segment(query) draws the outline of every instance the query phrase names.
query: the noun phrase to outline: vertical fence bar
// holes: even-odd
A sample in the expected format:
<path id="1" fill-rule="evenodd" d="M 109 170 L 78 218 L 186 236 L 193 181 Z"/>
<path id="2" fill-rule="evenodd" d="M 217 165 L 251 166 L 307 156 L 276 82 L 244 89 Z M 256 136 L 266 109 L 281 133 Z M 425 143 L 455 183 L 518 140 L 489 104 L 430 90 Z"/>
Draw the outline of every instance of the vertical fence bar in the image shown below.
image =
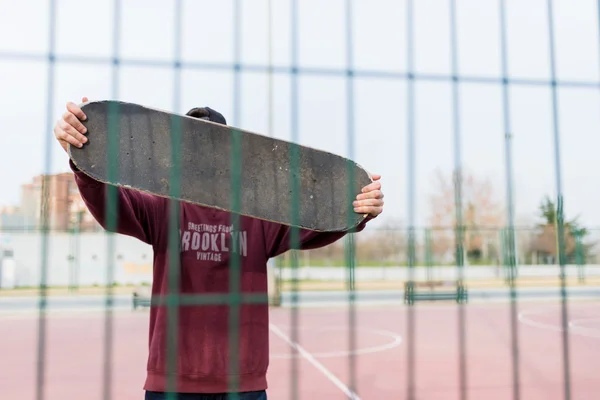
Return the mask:
<path id="1" fill-rule="evenodd" d="M 348 222 L 352 225 L 352 219 L 353 209 L 352 202 L 355 196 L 354 189 L 355 174 L 352 160 L 355 158 L 355 123 L 354 74 L 353 29 L 353 13 L 352 0 L 346 0 L 346 65 L 347 69 L 346 80 L 346 105 L 347 127 L 347 149 L 349 161 L 347 162 L 348 180 Z M 348 366 L 349 370 L 349 388 L 351 393 L 356 393 L 356 385 L 357 381 L 356 372 L 356 363 L 355 350 L 357 346 L 356 331 L 355 288 L 355 272 L 356 260 L 354 234 L 355 233 L 351 232 L 346 235 L 345 242 L 347 273 L 347 284 L 349 299 L 349 308 L 348 312 L 349 328 L 349 362 Z"/>
<path id="2" fill-rule="evenodd" d="M 415 249 L 415 233 L 414 229 L 415 201 L 415 176 L 416 172 L 415 157 L 416 148 L 415 133 L 414 76 L 414 29 L 413 25 L 414 15 L 414 8 L 413 0 L 407 0 L 406 6 L 407 18 L 407 51 L 406 55 L 408 79 L 406 83 L 407 87 L 407 133 L 408 137 L 407 150 L 407 179 L 408 183 L 407 192 L 408 238 L 408 263 L 409 273 L 408 284 L 411 289 L 410 296 L 413 296 L 412 287 L 414 285 Z M 408 344 L 407 367 L 407 399 L 412 400 L 416 398 L 415 373 L 415 354 L 416 340 L 415 313 L 413 302 L 409 301 L 409 306 L 407 310 L 407 340 Z"/>
<path id="3" fill-rule="evenodd" d="M 456 223 L 455 238 L 456 244 L 457 278 L 458 289 L 462 287 L 464 283 L 464 232 L 462 202 L 462 187 L 463 179 L 461 147 L 460 107 L 458 65 L 457 36 L 456 5 L 456 0 L 451 0 L 450 5 L 451 46 L 452 90 L 453 124 L 454 148 L 454 162 L 455 170 L 454 183 Z M 465 326 L 465 312 L 462 300 L 459 305 L 459 369 L 460 399 L 467 400 L 467 382 Z"/>
<path id="4" fill-rule="evenodd" d="M 52 151 L 51 144 L 52 138 L 53 106 L 55 83 L 55 76 L 56 16 L 56 0 L 50 0 L 49 6 L 48 49 L 47 93 L 46 116 L 46 126 L 49 131 L 44 131 L 45 142 L 44 161 L 44 172 L 41 196 L 41 203 L 42 207 L 41 214 L 41 256 L 38 313 L 37 361 L 36 376 L 36 400 L 44 400 L 45 390 L 45 381 L 46 367 L 45 363 L 46 349 L 46 317 L 47 295 L 48 256 L 49 234 L 49 218 L 48 201 L 50 179 L 49 175 L 52 162 Z"/>
<path id="5" fill-rule="evenodd" d="M 506 258 L 505 240 L 504 237 L 505 237 L 504 232 L 505 228 L 501 228 L 498 232 L 498 237 L 499 249 L 500 251 L 499 256 L 500 260 L 499 261 L 501 264 L 501 273 L 504 278 L 505 275 L 505 267 L 507 263 Z"/>
<path id="6" fill-rule="evenodd" d="M 273 77 L 274 73 L 273 56 L 273 0 L 268 0 L 267 7 L 267 20 L 268 18 L 267 26 L 268 48 L 268 129 L 268 135 L 272 137 L 274 129 L 274 88 Z"/>
<path id="7" fill-rule="evenodd" d="M 291 97 L 290 101 L 291 111 L 291 143 L 298 143 L 299 137 L 299 104 L 298 81 L 298 0 L 291 0 L 291 44 L 290 48 L 291 52 Z M 298 329 L 299 324 L 298 301 L 298 253 L 295 249 L 299 241 L 299 230 L 295 227 L 291 227 L 290 246 L 292 250 L 290 256 L 292 274 L 291 301 L 292 299 L 291 316 L 291 339 L 293 343 L 299 343 L 299 333 Z M 292 214 L 291 218 L 294 224 L 297 221 L 299 213 L 297 179 L 294 179 L 294 173 L 297 169 L 298 160 L 297 147 L 291 144 L 290 153 L 290 176 L 292 187 Z M 294 400 L 298 398 L 299 362 L 297 346 L 294 346 L 291 361 L 292 382 L 290 398 Z"/>
<path id="8" fill-rule="evenodd" d="M 81 211 L 78 211 L 75 224 L 71 230 L 72 234 L 71 238 L 72 242 L 71 244 L 72 246 L 71 250 L 72 258 L 69 281 L 69 292 L 76 292 L 79 287 L 79 274 L 81 266 L 81 235 L 82 213 Z"/>
<path id="9" fill-rule="evenodd" d="M 599 54 L 598 61 L 600 66 L 600 0 L 598 0 L 597 3 L 597 17 L 598 39 L 598 56 Z M 585 268 L 583 265 L 580 269 L 580 281 L 582 284 L 585 280 Z M 588 262 L 584 261 L 584 264 Z M 584 254 L 587 256 L 587 253 Z M 600 68 L 599 71 L 600 73 Z"/>
<path id="10" fill-rule="evenodd" d="M 104 335 L 103 374 L 103 397 L 105 400 L 110 399 L 112 386 L 112 380 L 111 369 L 113 345 L 113 291 L 114 275 L 115 249 L 115 231 L 117 226 L 118 206 L 117 188 L 112 185 L 106 185 L 106 217 L 105 221 L 107 246 L 106 269 L 105 310 Z M 108 137 L 107 144 L 108 148 L 107 179 L 110 183 L 118 181 L 119 167 L 119 116 L 118 105 L 111 103 L 108 113 Z"/>
<path id="11" fill-rule="evenodd" d="M 105 311 L 103 369 L 103 400 L 110 400 L 112 392 L 112 371 L 113 341 L 113 292 L 115 249 L 115 243 L 114 232 L 117 228 L 118 208 L 117 188 L 112 185 L 106 185 L 106 222 L 107 258 Z M 119 130 L 120 120 L 118 104 L 112 103 L 108 111 L 108 138 L 107 142 L 108 148 L 107 178 L 110 183 L 118 181 L 119 149 Z M 121 0 L 115 0 L 113 4 L 113 51 L 111 85 L 111 94 L 114 99 L 118 98 L 119 94 L 120 41 L 121 29 Z"/>
<path id="12" fill-rule="evenodd" d="M 178 341 L 179 335 L 179 314 L 181 301 L 180 294 L 180 202 L 174 199 L 179 198 L 181 191 L 181 176 L 182 122 L 180 117 L 174 114 L 171 118 L 171 148 L 170 189 L 168 230 L 168 269 L 167 284 L 168 288 L 167 303 L 166 374 L 167 399 L 175 400 L 177 389 L 177 362 L 179 345 Z M 173 113 L 179 113 L 181 105 L 181 59 L 182 37 L 182 0 L 175 0 L 175 7 L 174 23 L 173 86 L 172 101 Z"/>
<path id="13" fill-rule="evenodd" d="M 585 261 L 585 253 L 584 246 L 582 240 L 582 236 L 583 236 L 581 232 L 575 232 L 574 234 L 576 243 L 575 254 L 576 258 L 578 281 L 582 285 L 585 281 L 585 273 L 584 269 Z"/>
<path id="14" fill-rule="evenodd" d="M 231 178 L 231 208 L 230 221 L 233 231 L 230 253 L 230 263 L 229 284 L 230 300 L 228 309 L 229 315 L 229 348 L 228 352 L 230 380 L 229 384 L 230 398 L 238 400 L 239 380 L 240 317 L 241 291 L 241 258 L 239 247 L 240 217 L 238 213 L 241 208 L 241 170 L 242 166 L 241 159 L 241 133 L 234 128 L 230 130 L 231 150 L 230 156 Z M 233 9 L 234 36 L 233 41 L 234 57 L 233 114 L 233 126 L 239 126 L 241 119 L 241 11 L 240 0 L 234 0 Z"/>
<path id="15" fill-rule="evenodd" d="M 600 64 L 600 0 L 597 0 L 597 19 L 598 37 L 598 50 L 599 58 L 598 60 Z M 600 68 L 599 71 L 600 73 Z"/>
<path id="16" fill-rule="evenodd" d="M 564 234 L 564 199 L 562 190 L 561 159 L 560 154 L 559 109 L 556 77 L 555 52 L 553 1 L 547 0 L 548 27 L 549 43 L 552 100 L 552 122 L 554 145 L 555 178 L 556 202 L 557 209 L 555 225 L 558 259 L 560 271 L 561 307 L 562 340 L 563 362 L 564 395 L 566 400 L 571 398 L 570 362 L 569 345 L 568 313 L 566 287 L 566 268 Z"/>
<path id="17" fill-rule="evenodd" d="M 429 229 L 425 229 L 425 243 L 424 247 L 425 247 L 424 261 L 426 268 L 426 277 L 427 281 L 433 281 L 433 268 L 432 245 L 432 234 L 431 229 L 427 228 Z"/>
<path id="18" fill-rule="evenodd" d="M 66 219 L 69 235 L 69 249 L 68 262 L 69 268 L 68 289 L 70 293 L 73 293 L 75 289 L 75 264 L 77 260 L 76 255 L 77 251 L 79 234 L 77 220 L 73 221 L 72 217 L 67 214 Z M 67 197 L 67 209 L 70 209 L 71 203 L 70 199 L 71 185 L 69 182 L 66 186 L 65 194 Z"/>
<path id="19" fill-rule="evenodd" d="M 268 0 L 267 5 L 267 21 L 268 65 L 268 129 L 268 136 L 273 138 L 274 134 L 274 75 L 273 52 L 273 0 Z M 269 299 L 273 304 L 280 305 L 281 300 L 282 280 L 282 263 L 279 262 L 281 258 L 276 258 L 273 263 L 273 272 L 274 278 L 272 282 L 276 285 L 272 292 L 276 299 Z M 273 164 L 273 174 L 275 177 L 276 171 L 276 165 Z M 277 193 L 277 185 L 275 181 L 276 191 Z"/>
<path id="20" fill-rule="evenodd" d="M 512 157 L 512 140 L 513 136 L 512 131 L 511 120 L 510 97 L 508 75 L 508 57 L 506 35 L 506 9 L 505 0 L 500 0 L 501 56 L 503 82 L 502 91 L 505 149 L 505 168 L 506 190 L 507 213 L 506 218 L 507 226 L 507 242 L 505 246 L 506 252 L 506 257 L 503 257 L 509 271 L 509 278 L 511 301 L 511 333 L 513 380 L 513 400 L 520 400 L 520 379 L 518 322 L 517 295 L 515 283 L 516 273 L 516 257 L 514 219 L 514 199 L 513 186 L 514 188 Z"/>

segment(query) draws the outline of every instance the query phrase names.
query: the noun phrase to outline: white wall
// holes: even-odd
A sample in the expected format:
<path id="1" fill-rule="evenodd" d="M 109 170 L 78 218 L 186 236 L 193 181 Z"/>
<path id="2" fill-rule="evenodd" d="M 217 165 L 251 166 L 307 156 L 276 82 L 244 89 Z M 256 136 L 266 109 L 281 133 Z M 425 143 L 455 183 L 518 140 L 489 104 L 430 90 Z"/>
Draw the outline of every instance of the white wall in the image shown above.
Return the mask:
<path id="1" fill-rule="evenodd" d="M 110 264 L 114 269 L 114 282 L 121 284 L 137 284 L 152 281 L 152 247 L 136 239 L 121 235 L 111 235 L 114 245 L 114 251 L 109 254 L 108 247 L 109 234 L 101 233 L 83 233 L 77 237 L 64 233 L 52 233 L 47 236 L 47 280 L 48 286 L 66 286 L 72 283 L 87 286 L 96 284 L 103 285 L 107 283 L 107 272 Z M 20 286 L 38 286 L 40 281 L 43 256 L 42 235 L 38 233 L 0 233 L 0 247 L 13 251 L 15 270 L 15 285 Z M 409 278 L 409 269 L 404 267 L 357 267 L 355 273 L 355 278 L 362 281 L 377 280 L 405 280 Z M 298 278 L 302 279 L 343 281 L 348 278 L 346 268 L 336 267 L 300 267 L 298 271 Z M 464 267 L 464 275 L 467 280 L 492 278 L 502 276 L 502 269 L 495 266 Z M 559 266 L 540 266 L 519 266 L 519 276 L 559 277 Z M 431 271 L 433 279 L 456 279 L 458 271 L 453 267 L 433 267 Z M 600 265 L 586 265 L 585 270 L 586 276 L 600 276 Z M 413 269 L 414 279 L 421 280 L 426 278 L 427 270 L 422 267 Z M 568 266 L 566 272 L 568 276 L 577 276 L 577 266 Z M 287 268 L 282 270 L 282 279 L 292 279 L 292 270 Z M 68 258 L 77 255 L 76 246 L 79 245 L 79 263 Z"/>
<path id="2" fill-rule="evenodd" d="M 151 281 L 152 275 L 151 270 L 153 254 L 151 247 L 136 239 L 121 235 L 109 235 L 101 233 L 82 234 L 77 237 L 64 233 L 52 233 L 47 236 L 47 255 L 43 255 L 43 236 L 39 233 L 20 233 L 2 234 L 1 246 L 7 249 L 12 249 L 16 268 L 16 286 L 36 286 L 40 283 L 42 264 L 42 260 L 46 260 L 47 276 L 46 281 L 49 286 L 65 286 L 75 282 L 81 285 L 103 285 L 107 283 L 107 272 L 110 264 L 113 268 L 114 277 L 113 281 L 122 284 L 137 284 Z M 109 236 L 113 237 L 114 245 L 114 251 L 109 254 L 108 250 Z M 78 262 L 69 258 L 77 256 L 77 245 L 79 245 Z"/>

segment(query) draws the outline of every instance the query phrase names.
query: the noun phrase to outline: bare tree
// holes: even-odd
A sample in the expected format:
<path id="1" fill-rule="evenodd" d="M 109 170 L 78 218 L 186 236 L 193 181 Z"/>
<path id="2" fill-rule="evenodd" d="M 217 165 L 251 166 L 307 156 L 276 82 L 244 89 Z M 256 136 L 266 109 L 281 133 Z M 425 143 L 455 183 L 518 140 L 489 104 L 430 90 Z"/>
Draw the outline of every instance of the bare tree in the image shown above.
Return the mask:
<path id="1" fill-rule="evenodd" d="M 434 177 L 434 191 L 430 198 L 431 212 L 429 221 L 433 228 L 437 230 L 433 246 L 433 250 L 436 256 L 443 256 L 454 249 L 455 243 L 455 231 L 458 227 L 460 222 L 464 230 L 464 242 L 465 252 L 478 260 L 489 253 L 489 246 L 497 241 L 497 232 L 502 226 L 504 219 L 504 211 L 498 202 L 491 183 L 489 179 L 478 177 L 471 173 L 463 174 L 454 173 L 451 177 L 445 175 L 438 170 Z M 462 221 L 457 221 L 455 187 L 462 181 L 461 199 Z"/>
<path id="2" fill-rule="evenodd" d="M 357 256 L 361 261 L 374 262 L 400 262 L 406 258 L 408 242 L 408 236 L 400 221 L 392 218 L 387 218 L 381 227 L 374 231 L 369 233 L 365 232 L 356 236 L 356 244 Z"/>

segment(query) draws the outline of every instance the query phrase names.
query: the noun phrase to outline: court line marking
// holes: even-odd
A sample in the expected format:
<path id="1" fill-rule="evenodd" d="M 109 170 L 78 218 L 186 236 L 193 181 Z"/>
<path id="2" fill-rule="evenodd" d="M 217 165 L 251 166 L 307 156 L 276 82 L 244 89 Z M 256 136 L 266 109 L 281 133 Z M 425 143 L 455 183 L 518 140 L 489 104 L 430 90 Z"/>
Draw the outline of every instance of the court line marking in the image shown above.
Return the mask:
<path id="1" fill-rule="evenodd" d="M 592 321 L 597 322 L 595 321 L 600 321 L 600 317 L 585 318 L 573 320 L 569 321 L 569 328 L 572 330 L 576 330 L 580 332 L 587 332 L 594 337 L 600 338 L 600 329 L 581 326 L 581 323 Z"/>
<path id="2" fill-rule="evenodd" d="M 373 333 L 394 339 L 390 342 L 382 345 L 365 347 L 352 350 L 345 350 L 329 352 L 311 353 L 314 358 L 339 358 L 343 357 L 370 354 L 381 352 L 400 346 L 402 342 L 402 336 L 392 331 L 360 328 L 356 328 L 356 331 L 371 333 Z M 312 328 L 300 327 L 298 328 L 303 331 L 319 332 L 337 330 L 346 330 L 348 327 L 338 327 Z M 297 357 L 291 354 L 272 354 L 269 359 L 289 359 Z M 280 325 L 279 328 L 284 327 Z"/>
<path id="3" fill-rule="evenodd" d="M 307 351 L 301 346 L 293 341 L 282 331 L 278 327 L 271 323 L 269 325 L 272 332 L 274 333 L 287 343 L 293 348 L 298 351 L 298 353 L 322 373 L 336 386 L 351 399 L 360 400 L 357 394 L 351 390 L 338 378 L 322 364 L 317 360 Z"/>
<path id="4" fill-rule="evenodd" d="M 598 317 L 589 317 L 572 320 L 568 323 L 571 325 L 575 327 L 579 327 L 587 329 L 597 329 L 595 328 L 590 328 L 583 326 L 581 326 L 582 323 L 592 321 L 597 322 L 595 321 L 600 321 L 600 316 L 596 316 Z"/>
<path id="5" fill-rule="evenodd" d="M 525 310 L 518 313 L 518 320 L 523 324 L 542 329 L 557 332 L 562 332 L 565 330 L 560 326 L 550 324 L 538 322 L 530 318 L 524 317 L 527 315 L 531 315 L 548 313 L 550 310 Z M 600 339 L 600 331 L 587 328 L 578 327 L 572 323 L 582 319 L 577 320 L 569 321 L 568 330 L 571 333 L 582 336 L 591 338 Z M 592 333 L 588 332 L 591 330 L 594 332 Z"/>

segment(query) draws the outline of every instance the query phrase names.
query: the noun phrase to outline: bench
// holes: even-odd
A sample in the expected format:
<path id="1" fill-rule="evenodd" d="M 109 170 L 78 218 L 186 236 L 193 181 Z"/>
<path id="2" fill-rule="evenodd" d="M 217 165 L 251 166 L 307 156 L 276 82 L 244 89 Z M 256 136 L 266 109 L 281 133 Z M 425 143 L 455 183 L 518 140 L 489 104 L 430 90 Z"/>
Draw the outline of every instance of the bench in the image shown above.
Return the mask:
<path id="1" fill-rule="evenodd" d="M 140 307 L 151 307 L 151 286 L 139 286 L 132 292 L 132 305 L 134 310 Z"/>
<path id="2" fill-rule="evenodd" d="M 468 300 L 468 292 L 466 287 L 462 282 L 450 281 L 410 281 L 404 283 L 404 303 L 411 305 L 418 301 L 454 300 L 458 303 L 466 303 Z"/>

